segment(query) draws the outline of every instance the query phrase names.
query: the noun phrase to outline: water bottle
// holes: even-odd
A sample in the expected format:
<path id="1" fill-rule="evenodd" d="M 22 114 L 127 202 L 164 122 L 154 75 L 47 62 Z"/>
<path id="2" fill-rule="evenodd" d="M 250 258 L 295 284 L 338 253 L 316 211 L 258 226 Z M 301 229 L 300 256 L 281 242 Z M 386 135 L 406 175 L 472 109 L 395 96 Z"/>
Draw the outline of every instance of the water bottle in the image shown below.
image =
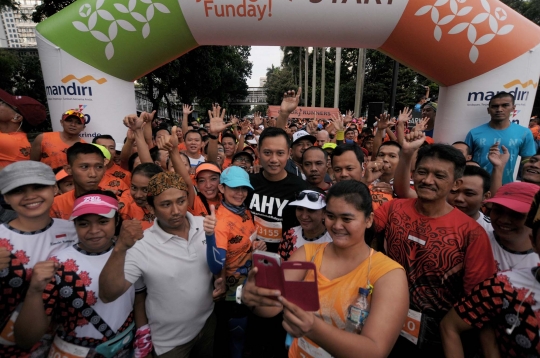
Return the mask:
<path id="1" fill-rule="evenodd" d="M 363 327 L 369 314 L 370 305 L 368 301 L 369 289 L 365 288 L 359 288 L 358 295 L 353 302 L 349 307 L 347 311 L 346 331 L 358 334 L 360 334 Z"/>

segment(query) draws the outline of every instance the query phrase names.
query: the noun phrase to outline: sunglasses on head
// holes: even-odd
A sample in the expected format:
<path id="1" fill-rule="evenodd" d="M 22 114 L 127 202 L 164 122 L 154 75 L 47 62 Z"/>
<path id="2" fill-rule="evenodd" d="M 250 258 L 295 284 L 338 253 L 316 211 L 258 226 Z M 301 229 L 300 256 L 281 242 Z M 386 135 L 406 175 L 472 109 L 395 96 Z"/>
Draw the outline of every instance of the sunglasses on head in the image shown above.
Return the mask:
<path id="1" fill-rule="evenodd" d="M 64 111 L 64 115 L 71 116 L 76 116 L 80 118 L 84 118 L 84 114 L 78 111 L 74 110 L 69 110 L 65 112 Z"/>
<path id="2" fill-rule="evenodd" d="M 324 198 L 324 195 L 320 193 L 312 192 L 302 192 L 297 195 L 297 200 L 303 200 L 307 195 L 307 199 L 312 202 L 317 202 L 321 196 L 322 197 Z"/>

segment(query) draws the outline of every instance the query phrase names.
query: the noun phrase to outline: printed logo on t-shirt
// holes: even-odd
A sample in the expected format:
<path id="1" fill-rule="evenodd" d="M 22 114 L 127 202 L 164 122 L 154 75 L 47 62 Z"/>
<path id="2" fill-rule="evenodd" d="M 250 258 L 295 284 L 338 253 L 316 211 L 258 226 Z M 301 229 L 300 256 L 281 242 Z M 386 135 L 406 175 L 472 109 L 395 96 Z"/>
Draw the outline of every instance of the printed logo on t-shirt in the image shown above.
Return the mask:
<path id="1" fill-rule="evenodd" d="M 289 200 L 277 198 L 265 195 L 261 195 L 256 193 L 255 192 L 249 205 L 250 210 L 257 212 L 257 213 L 266 214 L 265 216 L 279 220 L 282 218 L 284 208 L 286 207 L 289 202 Z"/>

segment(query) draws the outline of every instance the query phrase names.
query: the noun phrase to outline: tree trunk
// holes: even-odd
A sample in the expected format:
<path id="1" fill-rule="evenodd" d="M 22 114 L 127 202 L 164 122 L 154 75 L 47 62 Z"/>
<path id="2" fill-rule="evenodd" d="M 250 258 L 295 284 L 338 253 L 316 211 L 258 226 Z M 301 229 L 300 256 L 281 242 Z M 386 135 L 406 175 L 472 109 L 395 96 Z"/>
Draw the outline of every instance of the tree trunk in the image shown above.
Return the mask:
<path id="1" fill-rule="evenodd" d="M 302 86 L 302 49 L 304 48 L 300 47 L 299 48 L 299 80 L 298 85 L 299 87 Z"/>
<path id="2" fill-rule="evenodd" d="M 324 107 L 325 105 L 325 47 L 322 47 L 321 66 L 321 103 L 320 107 Z"/>
<path id="3" fill-rule="evenodd" d="M 315 108 L 316 102 L 316 79 L 317 59 L 317 48 L 313 46 L 313 53 L 312 51 L 313 61 L 313 67 L 312 72 L 313 70 L 312 77 L 312 93 L 311 106 Z"/>
<path id="4" fill-rule="evenodd" d="M 356 89 L 355 100 L 354 113 L 356 117 L 360 117 L 360 113 L 362 106 L 362 98 L 364 89 L 365 71 L 366 49 L 360 48 L 358 54 L 357 70 Z"/>
<path id="5" fill-rule="evenodd" d="M 341 48 L 336 48 L 336 53 L 335 74 L 335 78 L 334 99 L 334 108 L 339 108 L 339 98 L 340 82 L 341 60 Z"/>
<path id="6" fill-rule="evenodd" d="M 308 48 L 306 48 L 305 51 L 305 77 L 304 100 L 304 106 L 308 107 L 308 90 L 309 92 L 308 83 L 308 69 L 309 55 Z"/>
<path id="7" fill-rule="evenodd" d="M 167 95 L 164 96 L 166 102 L 167 110 L 168 115 L 169 117 L 167 121 L 167 122 L 171 124 L 174 122 L 174 118 L 172 114 L 172 109 L 170 101 Z"/>

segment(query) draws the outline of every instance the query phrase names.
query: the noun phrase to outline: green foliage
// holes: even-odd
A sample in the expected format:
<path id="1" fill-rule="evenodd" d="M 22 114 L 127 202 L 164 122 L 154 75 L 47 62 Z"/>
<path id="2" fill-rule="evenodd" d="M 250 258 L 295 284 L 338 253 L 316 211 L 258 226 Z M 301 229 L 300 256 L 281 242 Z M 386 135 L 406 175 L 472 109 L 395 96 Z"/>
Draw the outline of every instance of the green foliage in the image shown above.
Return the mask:
<path id="1" fill-rule="evenodd" d="M 258 105 L 254 106 L 250 113 L 253 114 L 257 112 L 261 113 L 262 116 L 266 115 L 268 109 L 268 105 Z"/>
<path id="2" fill-rule="evenodd" d="M 267 102 L 270 105 L 280 105 L 283 97 L 284 92 L 293 89 L 297 88 L 293 78 L 292 71 L 288 67 L 276 68 L 272 66 L 272 68 L 269 68 L 267 72 L 267 81 L 264 87 L 266 88 Z"/>
<path id="3" fill-rule="evenodd" d="M 162 99 L 166 101 L 169 112 L 171 108 L 180 107 L 180 103 L 192 103 L 196 100 L 204 117 L 207 109 L 211 107 L 212 103 L 218 103 L 223 107 L 227 108 L 229 103 L 237 99 L 247 97 L 247 80 L 251 75 L 252 64 L 248 60 L 250 52 L 250 46 L 201 46 L 151 72 L 138 80 L 149 97 L 155 111 L 161 105 Z M 171 93 L 176 93 L 178 102 L 170 102 L 169 97 Z M 250 110 L 235 107 L 233 111 L 245 114 Z"/>
<path id="4" fill-rule="evenodd" d="M 363 99 L 361 112 L 365 112 L 369 102 L 384 102 L 388 107 L 390 99 L 394 60 L 387 56 L 375 50 L 367 50 Z M 297 76 L 299 64 L 299 48 L 284 47 L 285 54 L 282 68 L 273 68 L 268 70 L 267 78 L 267 95 L 269 104 L 280 104 L 284 90 L 297 88 Z M 406 106 L 412 106 L 417 102 L 417 98 L 425 94 L 424 85 L 430 85 L 430 97 L 437 96 L 438 92 L 438 85 L 404 65 L 400 66 L 396 96 L 396 112 Z M 343 112 L 354 108 L 357 72 L 358 49 L 350 48 L 342 48 L 339 109 Z M 336 48 L 328 48 L 325 55 L 325 75 L 326 79 L 324 107 L 333 107 L 334 103 L 335 71 Z M 316 53 L 317 59 L 317 69 L 316 106 L 320 106 L 321 80 L 321 48 L 318 48 Z M 308 93 L 308 105 L 311 106 L 312 52 L 309 56 Z M 297 75 L 292 74 L 294 69 Z"/>
<path id="5" fill-rule="evenodd" d="M 0 52 L 0 83 L 0 88 L 4 89 L 14 95 L 27 96 L 34 98 L 46 106 L 47 106 L 47 100 L 41 67 L 37 53 L 32 54 L 33 51 L 2 49 Z M 44 123 L 34 130 L 39 132 L 44 131 L 51 131 L 51 124 L 49 118 Z"/>

